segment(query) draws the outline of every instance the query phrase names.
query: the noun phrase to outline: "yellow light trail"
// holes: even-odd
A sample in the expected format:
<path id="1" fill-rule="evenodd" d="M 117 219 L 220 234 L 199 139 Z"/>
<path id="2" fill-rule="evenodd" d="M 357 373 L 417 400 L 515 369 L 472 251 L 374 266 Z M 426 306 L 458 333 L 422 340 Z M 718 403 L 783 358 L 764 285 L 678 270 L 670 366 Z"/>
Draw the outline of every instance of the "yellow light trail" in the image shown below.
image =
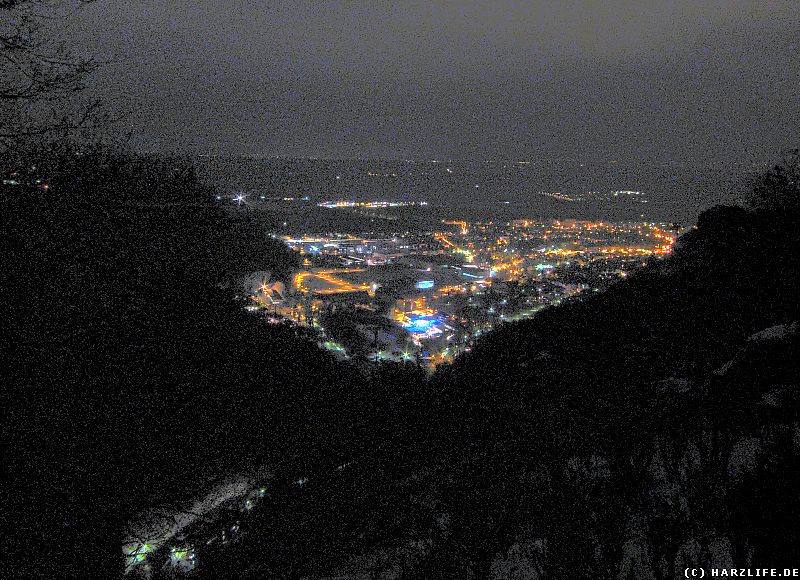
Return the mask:
<path id="1" fill-rule="evenodd" d="M 447 238 L 444 234 L 440 233 L 435 233 L 433 238 L 443 243 L 447 247 L 452 247 L 456 252 L 464 254 L 466 257 L 468 262 L 472 262 L 474 258 L 473 253 L 468 250 L 464 250 L 449 240 Z"/>
<path id="2" fill-rule="evenodd" d="M 468 232 L 468 225 L 466 221 L 450 220 L 443 220 L 442 223 L 449 225 L 454 225 L 459 226 L 462 235 L 466 235 Z"/>
<path id="3" fill-rule="evenodd" d="M 369 291 L 369 285 L 363 284 L 357 285 L 342 279 L 336 277 L 335 274 L 342 274 L 363 272 L 363 269 L 356 268 L 354 269 L 323 270 L 315 272 L 301 272 L 295 275 L 293 282 L 294 286 L 301 292 L 305 294 L 312 293 L 320 295 L 324 295 L 362 291 Z M 332 288 L 313 290 L 306 286 L 306 280 L 310 278 L 317 278 L 333 286 Z"/>

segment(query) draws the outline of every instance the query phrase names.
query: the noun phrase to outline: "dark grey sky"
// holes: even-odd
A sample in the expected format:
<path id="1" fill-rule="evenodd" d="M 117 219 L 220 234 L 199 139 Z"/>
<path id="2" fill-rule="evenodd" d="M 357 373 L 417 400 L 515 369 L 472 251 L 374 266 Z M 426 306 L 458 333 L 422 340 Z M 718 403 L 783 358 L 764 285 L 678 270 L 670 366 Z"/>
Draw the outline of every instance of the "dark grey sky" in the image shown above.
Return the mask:
<path id="1" fill-rule="evenodd" d="M 129 127 L 143 146 L 206 152 L 297 156 L 402 158 L 411 157 L 512 158 L 539 156 L 658 159 L 763 159 L 800 142 L 800 4 L 797 0 L 513 2 L 501 1 L 424 2 L 150 1 L 101 0 L 70 17 L 67 27 L 78 50 L 111 62 L 95 77 L 95 88 L 111 108 L 131 111 Z"/>

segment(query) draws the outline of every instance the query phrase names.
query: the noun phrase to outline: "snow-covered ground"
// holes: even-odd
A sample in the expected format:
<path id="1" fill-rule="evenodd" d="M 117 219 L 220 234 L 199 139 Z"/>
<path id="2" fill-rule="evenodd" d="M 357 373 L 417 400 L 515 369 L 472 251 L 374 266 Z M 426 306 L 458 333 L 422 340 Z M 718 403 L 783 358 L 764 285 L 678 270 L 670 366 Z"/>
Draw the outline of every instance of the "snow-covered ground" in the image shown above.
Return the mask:
<path id="1" fill-rule="evenodd" d="M 145 560 L 147 555 L 158 550 L 195 523 L 213 516 L 214 511 L 232 501 L 243 500 L 252 494 L 257 494 L 261 484 L 274 476 L 270 468 L 262 466 L 250 473 L 229 476 L 212 485 L 203 496 L 189 499 L 183 504 L 158 507 L 147 509 L 129 523 L 123 542 L 122 550 L 126 561 L 126 573 Z"/>

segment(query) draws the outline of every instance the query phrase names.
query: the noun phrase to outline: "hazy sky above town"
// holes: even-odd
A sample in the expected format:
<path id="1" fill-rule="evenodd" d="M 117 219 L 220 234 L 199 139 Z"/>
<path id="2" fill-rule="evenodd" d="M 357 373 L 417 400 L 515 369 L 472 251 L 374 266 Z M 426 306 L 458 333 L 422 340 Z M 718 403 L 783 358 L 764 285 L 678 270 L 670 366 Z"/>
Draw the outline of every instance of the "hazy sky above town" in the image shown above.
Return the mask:
<path id="1" fill-rule="evenodd" d="M 77 51 L 107 62 L 92 81 L 93 89 L 112 111 L 129 112 L 124 124 L 142 147 L 218 153 L 335 157 L 529 158 L 535 156 L 615 159 L 773 159 L 781 149 L 797 145 L 800 126 L 800 3 L 795 0 L 507 2 L 232 1 L 100 0 L 65 17 L 67 36 Z"/>

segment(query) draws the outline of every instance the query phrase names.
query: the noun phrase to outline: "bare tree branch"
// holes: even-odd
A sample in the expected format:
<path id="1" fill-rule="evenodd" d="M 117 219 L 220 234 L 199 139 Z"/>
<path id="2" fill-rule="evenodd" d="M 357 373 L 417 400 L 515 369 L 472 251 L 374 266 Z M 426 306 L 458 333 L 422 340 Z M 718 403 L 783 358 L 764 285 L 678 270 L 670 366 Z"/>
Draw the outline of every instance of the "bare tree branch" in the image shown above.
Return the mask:
<path id="1" fill-rule="evenodd" d="M 48 42 L 42 22 L 55 13 L 56 4 L 50 0 L 0 0 L 0 151 L 22 147 L 27 141 L 67 136 L 76 130 L 83 130 L 96 123 L 100 108 L 97 101 L 78 103 L 75 98 L 86 88 L 85 80 L 99 65 L 92 59 L 74 57 L 63 45 Z M 81 0 L 82 5 L 93 0 Z"/>

